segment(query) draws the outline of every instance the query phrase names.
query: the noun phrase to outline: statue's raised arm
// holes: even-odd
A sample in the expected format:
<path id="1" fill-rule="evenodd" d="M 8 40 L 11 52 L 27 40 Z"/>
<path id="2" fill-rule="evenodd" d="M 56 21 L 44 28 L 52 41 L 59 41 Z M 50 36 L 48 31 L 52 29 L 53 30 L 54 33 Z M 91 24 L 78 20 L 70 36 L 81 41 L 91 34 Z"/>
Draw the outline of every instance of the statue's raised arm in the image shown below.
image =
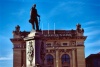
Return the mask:
<path id="1" fill-rule="evenodd" d="M 32 28 L 35 30 L 39 31 L 39 22 L 37 17 L 39 17 L 40 20 L 40 15 L 38 15 L 36 7 L 36 5 L 35 3 L 31 9 L 31 13 L 29 22 L 32 24 Z M 35 29 L 35 27 L 36 27 L 36 28 Z"/>

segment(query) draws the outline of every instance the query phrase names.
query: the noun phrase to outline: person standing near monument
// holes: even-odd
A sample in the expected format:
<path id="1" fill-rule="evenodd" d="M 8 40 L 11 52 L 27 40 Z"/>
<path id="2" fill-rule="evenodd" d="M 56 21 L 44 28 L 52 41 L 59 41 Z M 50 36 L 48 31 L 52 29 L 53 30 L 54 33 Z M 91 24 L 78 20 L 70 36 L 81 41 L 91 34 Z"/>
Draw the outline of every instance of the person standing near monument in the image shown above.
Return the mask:
<path id="1" fill-rule="evenodd" d="M 32 29 L 33 27 L 34 31 L 36 26 L 36 30 L 39 31 L 39 22 L 37 17 L 39 17 L 40 20 L 40 15 L 38 15 L 36 7 L 36 5 L 35 3 L 31 10 L 31 14 L 29 22 L 32 24 Z"/>

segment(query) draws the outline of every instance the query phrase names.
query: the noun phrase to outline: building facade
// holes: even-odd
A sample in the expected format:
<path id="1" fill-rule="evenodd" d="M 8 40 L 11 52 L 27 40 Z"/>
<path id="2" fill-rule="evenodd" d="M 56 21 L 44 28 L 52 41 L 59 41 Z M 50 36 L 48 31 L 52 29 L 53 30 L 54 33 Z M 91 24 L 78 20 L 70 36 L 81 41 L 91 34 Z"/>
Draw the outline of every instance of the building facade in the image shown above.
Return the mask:
<path id="1" fill-rule="evenodd" d="M 84 50 L 85 46 L 84 45 L 84 41 L 86 40 L 87 36 L 84 36 L 84 29 L 82 29 L 80 24 L 77 24 L 76 26 L 76 30 L 71 29 L 73 30 L 45 30 L 41 31 L 45 39 L 46 47 L 45 46 L 46 50 L 45 59 L 44 63 L 46 67 L 85 67 L 85 55 Z M 20 31 L 20 27 L 18 26 L 17 25 L 14 32 L 13 30 L 13 38 L 11 38 L 11 42 L 13 43 L 13 67 L 26 67 L 26 42 L 25 44 L 24 38 L 28 36 L 27 35 L 31 32 L 24 31 Z"/>
<path id="2" fill-rule="evenodd" d="M 89 55 L 86 59 L 86 67 L 100 67 L 100 53 L 96 54 L 93 54 Z"/>

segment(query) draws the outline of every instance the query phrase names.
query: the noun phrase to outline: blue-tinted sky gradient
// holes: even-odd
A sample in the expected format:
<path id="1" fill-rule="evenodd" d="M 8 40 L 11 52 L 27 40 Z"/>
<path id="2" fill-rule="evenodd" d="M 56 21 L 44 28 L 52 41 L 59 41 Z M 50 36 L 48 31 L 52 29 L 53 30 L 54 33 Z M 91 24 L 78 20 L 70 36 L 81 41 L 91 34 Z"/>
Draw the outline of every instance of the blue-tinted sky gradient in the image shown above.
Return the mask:
<path id="1" fill-rule="evenodd" d="M 85 57 L 93 53 L 97 53 L 100 52 L 100 37 L 99 39 L 100 33 L 100 0 L 0 0 L 0 67 L 13 67 L 13 45 L 10 40 L 13 36 L 12 31 L 15 30 L 15 26 L 18 25 L 20 25 L 22 31 L 26 30 L 27 31 L 31 31 L 32 28 L 30 23 L 28 21 L 30 17 L 30 10 L 33 5 L 33 4 L 37 4 L 37 7 L 38 13 L 41 17 L 40 27 L 42 27 L 41 25 L 43 24 L 43 28 L 44 30 L 48 29 L 48 22 L 50 26 L 49 29 L 53 30 L 54 29 L 53 25 L 55 22 L 55 29 L 67 30 L 76 29 L 76 24 L 79 23 L 83 26 L 82 27 L 85 31 L 84 35 L 87 36 L 88 36 L 85 42 Z"/>

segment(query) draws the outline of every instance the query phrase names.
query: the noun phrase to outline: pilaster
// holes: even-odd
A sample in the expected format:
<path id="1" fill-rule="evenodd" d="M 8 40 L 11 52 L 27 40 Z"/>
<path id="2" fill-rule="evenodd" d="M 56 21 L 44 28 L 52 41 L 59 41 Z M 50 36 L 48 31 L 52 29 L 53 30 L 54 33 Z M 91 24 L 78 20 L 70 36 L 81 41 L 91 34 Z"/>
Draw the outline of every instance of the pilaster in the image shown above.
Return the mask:
<path id="1" fill-rule="evenodd" d="M 57 48 L 56 53 L 56 67 L 59 67 L 59 53 Z"/>
<path id="2" fill-rule="evenodd" d="M 72 60 L 73 58 L 72 62 L 72 64 L 73 62 L 72 67 L 76 67 L 75 55 L 75 49 L 72 49 Z"/>

